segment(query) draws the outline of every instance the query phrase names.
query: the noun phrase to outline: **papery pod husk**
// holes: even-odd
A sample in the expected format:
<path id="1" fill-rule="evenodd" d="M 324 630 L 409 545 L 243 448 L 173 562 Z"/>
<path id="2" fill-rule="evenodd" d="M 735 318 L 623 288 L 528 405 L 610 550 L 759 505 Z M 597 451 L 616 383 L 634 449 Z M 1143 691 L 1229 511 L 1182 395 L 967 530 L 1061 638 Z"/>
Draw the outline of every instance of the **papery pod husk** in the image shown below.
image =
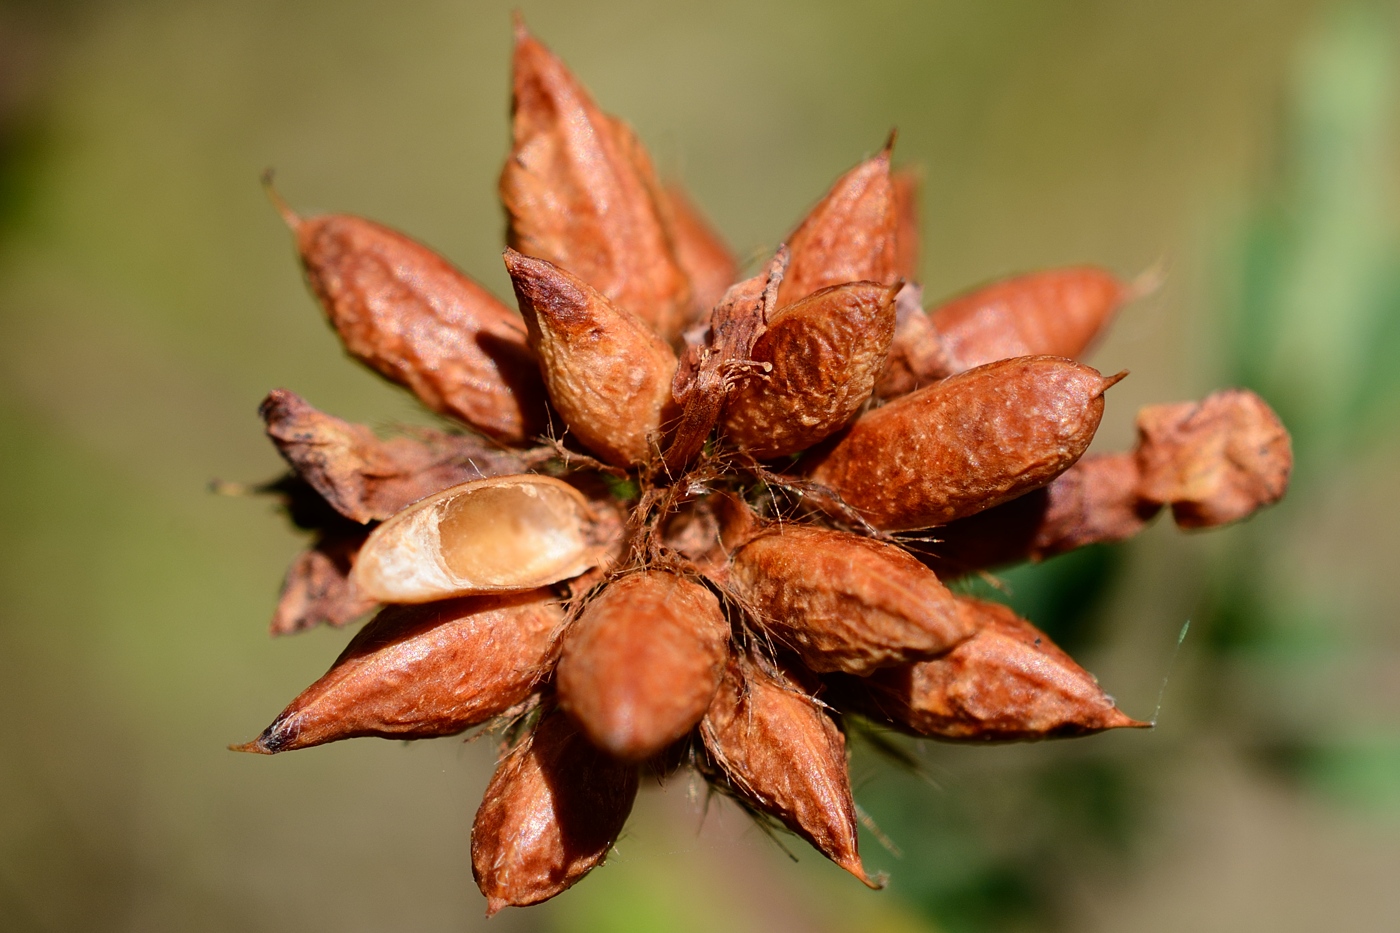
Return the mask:
<path id="1" fill-rule="evenodd" d="M 511 248 L 566 268 L 669 340 L 674 337 L 690 313 L 690 293 L 687 279 L 678 264 L 647 180 L 638 169 L 633 139 L 619 131 L 620 123 L 602 112 L 562 62 L 534 38 L 517 18 L 513 68 L 512 151 L 502 171 L 499 190 L 508 218 L 507 242 Z"/>
<path id="2" fill-rule="evenodd" d="M 693 309 L 692 322 L 700 319 L 722 299 L 727 289 L 738 277 L 739 265 L 728 245 L 679 185 L 668 185 L 663 193 L 662 211 L 669 229 L 677 260 L 691 282 Z"/>
<path id="3" fill-rule="evenodd" d="M 930 310 L 929 317 L 946 355 L 953 363 L 954 373 L 1003 359 L 1041 354 L 1076 359 L 1084 356 L 1130 294 L 1127 286 L 1107 271 L 1086 265 L 1031 273 L 996 282 L 953 299 Z"/>
<path id="4" fill-rule="evenodd" d="M 501 442 L 520 445 L 543 432 L 547 422 L 544 391 L 520 316 L 433 251 L 402 234 L 362 218 L 345 215 L 329 215 L 304 219 L 283 211 L 293 228 L 308 280 L 349 353 L 391 381 L 408 388 L 431 410 L 459 419 Z"/>
<path id="5" fill-rule="evenodd" d="M 362 594 L 388 603 L 418 603 L 459 596 L 528 590 L 566 580 L 599 563 L 613 542 L 601 539 L 593 508 L 577 489 L 560 480 L 534 473 L 484 479 L 453 487 L 415 503 L 374 529 L 357 557 L 351 579 Z M 604 523 L 600 528 L 605 534 L 612 526 Z"/>
<path id="6" fill-rule="evenodd" d="M 858 851 L 857 816 L 848 775 L 844 736 L 815 700 L 794 687 L 780 681 L 746 660 L 734 656 L 727 664 L 722 683 L 699 728 L 706 751 L 732 789 L 746 805 L 775 818 L 868 886 L 879 887 L 865 872 Z"/>
<path id="7" fill-rule="evenodd" d="M 1260 508 L 1276 503 L 1286 492 L 1292 468 L 1291 440 L 1285 427 L 1267 404 L 1254 393 L 1239 388 L 1219 391 L 1198 402 L 1186 402 L 1146 407 L 1139 412 L 1137 462 L 1142 475 L 1139 492 L 1149 502 L 1170 505 L 1178 526 L 1189 529 L 1213 527 L 1244 519 Z"/>
<path id="8" fill-rule="evenodd" d="M 912 530 L 944 524 L 1002 503 L 1046 484 L 1075 463 L 1088 447 L 1102 416 L 1104 391 L 1122 376 L 1105 379 L 1097 371 L 1065 359 L 1041 356 L 1020 358 L 989 364 L 928 386 L 863 415 L 815 465 L 810 478 L 831 489 L 875 527 L 886 530 Z"/>
<path id="9" fill-rule="evenodd" d="M 1130 538 L 1146 527 L 1162 506 L 1142 499 L 1138 492 L 1140 476 L 1135 452 L 1086 456 L 1048 485 L 1003 504 L 938 528 L 934 533 L 936 541 L 918 547 L 921 558 L 944 579 L 1029 560 L 1038 561 L 1091 544 L 1112 543 Z"/>
<path id="10" fill-rule="evenodd" d="M 827 286 L 866 280 L 891 285 L 897 278 L 898 247 L 896 242 L 898 221 L 890 172 L 890 151 L 888 146 L 880 154 L 857 165 L 839 179 L 786 240 L 792 259 L 778 294 L 778 306 L 786 306 Z"/>
<path id="11" fill-rule="evenodd" d="M 590 744 L 568 717 L 556 710 L 545 713 L 532 732 L 503 759 L 488 786 L 472 827 L 472 862 L 474 878 L 487 901 L 488 917 L 506 906 L 523 906 L 544 901 L 567 889 L 603 861 L 626 822 L 639 786 L 637 766 L 617 761 Z"/>
<path id="12" fill-rule="evenodd" d="M 898 546 L 849 533 L 801 525 L 781 525 L 755 536 L 732 556 L 729 582 L 757 623 L 776 641 L 796 653 L 807 667 L 816 672 L 842 671 L 864 676 L 877 668 L 941 653 L 973 633 L 951 595 L 934 573 Z"/>
<path id="13" fill-rule="evenodd" d="M 1124 715 L 1090 675 L 1032 625 L 1001 604 L 959 597 L 959 603 L 977 628 L 977 633 L 939 658 L 883 669 L 864 679 L 844 677 L 829 679 L 834 703 L 857 710 L 912 734 L 956 741 L 1020 741 L 1085 735 L 1113 728 L 1149 726 Z"/>
<path id="14" fill-rule="evenodd" d="M 730 391 L 720 424 L 727 440 L 760 458 L 776 458 L 800 452 L 821 441 L 850 422 L 871 395 L 876 380 L 885 365 L 895 324 L 894 296 L 897 289 L 872 282 L 855 282 L 826 288 L 777 311 L 753 346 L 751 358 L 766 369 L 752 372 Z"/>
<path id="15" fill-rule="evenodd" d="M 555 679 L 560 705 L 576 720 L 593 743 L 619 759 L 637 761 L 649 758 L 689 732 L 703 715 L 716 690 L 728 649 L 729 627 L 716 597 L 700 583 L 669 571 L 644 570 L 615 579 L 590 601 L 567 631 Z"/>
<path id="16" fill-rule="evenodd" d="M 370 613 L 378 604 L 375 600 L 362 596 L 351 586 L 349 578 L 355 557 L 368 534 L 368 530 L 354 529 L 350 533 L 324 535 L 310 548 L 295 557 L 287 570 L 269 630 L 273 636 L 297 633 L 321 624 L 339 628 Z"/>
<path id="17" fill-rule="evenodd" d="M 895 302 L 895 326 L 885 367 L 876 383 L 874 394 L 881 398 L 891 398 L 906 394 L 954 373 L 956 368 L 943 349 L 941 342 L 922 306 L 922 287 L 907 281 L 897 294 Z"/>
<path id="18" fill-rule="evenodd" d="M 556 595 L 547 589 L 503 596 L 473 597 L 417 605 L 387 607 L 358 632 L 327 673 L 293 700 L 259 738 L 241 750 L 271 754 L 359 736 L 411 739 L 453 735 L 494 718 L 524 701 L 552 665 L 556 642 L 565 617 Z"/>
<path id="19" fill-rule="evenodd" d="M 661 425 L 670 413 L 672 380 L 678 363 L 674 352 L 639 318 L 614 304 L 580 278 L 548 262 L 506 250 L 505 261 L 529 329 L 530 345 L 537 355 L 548 393 L 566 426 L 590 450 L 609 463 L 625 467 L 647 461 L 660 443 Z"/>
<path id="20" fill-rule="evenodd" d="M 454 435 L 418 428 L 416 437 L 396 437 L 381 441 L 369 428 L 322 413 L 292 392 L 280 389 L 270 392 L 258 408 L 268 434 L 288 464 L 338 512 L 353 521 L 363 523 L 386 519 L 411 503 L 453 485 L 494 475 L 524 472 L 521 459 L 472 435 Z"/>

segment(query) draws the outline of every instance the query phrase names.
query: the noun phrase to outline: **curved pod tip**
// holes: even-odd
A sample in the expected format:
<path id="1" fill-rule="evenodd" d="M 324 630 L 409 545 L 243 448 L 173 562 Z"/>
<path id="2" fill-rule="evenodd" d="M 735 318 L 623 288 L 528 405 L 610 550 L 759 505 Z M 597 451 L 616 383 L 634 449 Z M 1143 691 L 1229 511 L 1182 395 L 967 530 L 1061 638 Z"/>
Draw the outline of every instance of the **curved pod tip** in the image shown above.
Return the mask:
<path id="1" fill-rule="evenodd" d="M 410 505 L 374 530 L 357 557 L 351 580 L 364 596 L 386 603 L 420 603 L 456 596 L 525 590 L 572 578 L 597 563 L 600 555 L 587 534 L 591 514 L 586 499 L 570 485 L 545 475 L 512 475 L 479 480 L 455 486 Z"/>

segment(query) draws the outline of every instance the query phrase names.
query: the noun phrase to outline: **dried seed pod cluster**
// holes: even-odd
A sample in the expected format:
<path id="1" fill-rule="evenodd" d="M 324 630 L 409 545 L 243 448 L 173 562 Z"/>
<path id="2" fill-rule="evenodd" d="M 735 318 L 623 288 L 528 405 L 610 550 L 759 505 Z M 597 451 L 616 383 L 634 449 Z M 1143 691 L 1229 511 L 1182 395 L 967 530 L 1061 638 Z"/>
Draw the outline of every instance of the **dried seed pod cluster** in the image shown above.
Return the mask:
<path id="1" fill-rule="evenodd" d="M 464 428 L 383 439 L 278 389 L 262 405 L 267 431 L 293 472 L 270 487 L 315 541 L 291 568 L 272 624 L 275 634 L 349 622 L 383 606 L 330 669 L 241 750 L 270 754 L 357 736 L 424 738 L 499 726 L 504 752 L 472 829 L 472 868 L 491 912 L 556 896 L 604 859 L 627 819 L 643 767 L 663 776 L 688 766 L 760 817 L 785 826 L 865 883 L 847 766 L 843 717 L 854 714 L 915 735 L 958 741 L 1034 740 L 1142 725 L 1118 710 L 1091 675 L 1010 609 L 955 594 L 946 584 L 967 573 L 1132 536 L 1166 506 L 1184 529 L 1236 522 L 1284 495 L 1291 463 L 1288 434 L 1263 401 L 1242 389 L 1142 411 L 1135 450 L 1084 458 L 1115 381 L 1078 361 L 1133 291 L 1104 271 L 1080 267 L 1007 279 L 925 312 L 916 282 L 915 176 L 891 169 L 892 143 L 840 177 L 756 275 L 738 282 L 735 257 L 679 188 L 662 184 L 637 136 L 598 106 L 558 58 L 516 24 L 512 150 L 500 180 L 518 315 L 420 243 L 349 215 L 301 218 L 282 205 L 314 293 L 349 353 Z"/>

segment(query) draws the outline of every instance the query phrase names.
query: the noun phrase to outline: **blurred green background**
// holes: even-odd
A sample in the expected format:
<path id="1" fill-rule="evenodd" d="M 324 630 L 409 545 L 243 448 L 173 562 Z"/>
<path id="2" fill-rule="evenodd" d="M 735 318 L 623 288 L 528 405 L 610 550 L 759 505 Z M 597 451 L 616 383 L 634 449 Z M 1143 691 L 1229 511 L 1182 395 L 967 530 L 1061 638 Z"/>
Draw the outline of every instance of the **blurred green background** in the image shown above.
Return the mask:
<path id="1" fill-rule="evenodd" d="M 1129 276 L 1164 260 L 1167 286 L 1125 314 L 1093 362 L 1134 373 L 1112 395 L 1098 449 L 1127 447 L 1137 406 L 1245 384 L 1273 402 L 1293 431 L 1299 464 L 1286 502 L 1244 526 L 1194 537 L 1161 523 L 1125 547 L 1089 550 L 1003 576 L 1009 599 L 1089 666 L 1131 715 L 1161 718 L 1157 730 L 1003 749 L 916 745 L 917 774 L 855 743 L 857 800 L 902 853 L 863 837 L 866 860 L 892 877 L 887 892 L 869 893 L 794 840 L 795 862 L 729 807 L 681 781 L 645 792 L 613 859 L 564 898 L 489 921 L 493 931 L 1379 930 L 1400 928 L 1400 502 L 1400 92 L 1400 6 L 1373 2 L 828 2 L 531 2 L 518 5 L 606 107 L 634 123 L 666 173 L 682 178 L 741 252 L 768 249 L 836 176 L 899 128 L 898 158 L 925 167 L 923 274 L 929 297 L 1018 270 L 1091 260 Z M 280 470 L 254 412 L 267 389 L 285 385 L 331 413 L 376 425 L 424 419 L 408 398 L 346 361 L 303 288 L 286 234 L 256 184 L 269 164 L 298 209 L 359 212 L 408 230 L 505 295 L 494 181 L 507 145 L 509 4 L 489 2 L 60 2 L 0 3 L 0 732 L 0 927 L 7 931 L 429 931 L 486 928 L 469 868 L 468 829 L 495 754 L 489 742 L 349 742 L 272 759 L 230 754 L 327 666 L 348 636 L 326 629 L 273 643 L 264 632 L 284 566 L 300 545 L 267 501 L 211 496 L 209 479 L 264 480 Z"/>

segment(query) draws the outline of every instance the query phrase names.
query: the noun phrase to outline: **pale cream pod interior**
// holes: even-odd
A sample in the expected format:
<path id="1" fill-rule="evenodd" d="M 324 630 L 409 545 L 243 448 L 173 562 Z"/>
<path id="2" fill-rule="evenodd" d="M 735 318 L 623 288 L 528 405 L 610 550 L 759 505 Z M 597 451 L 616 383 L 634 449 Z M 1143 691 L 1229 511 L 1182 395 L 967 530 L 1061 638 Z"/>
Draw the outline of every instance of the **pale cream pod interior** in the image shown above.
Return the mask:
<path id="1" fill-rule="evenodd" d="M 600 555 L 586 533 L 590 519 L 588 501 L 574 488 L 557 479 L 536 474 L 488 478 L 458 485 L 414 503 L 379 526 L 369 537 L 357 557 L 351 579 L 362 594 L 385 603 L 418 603 L 464 595 L 531 589 L 573 577 L 597 563 Z"/>

